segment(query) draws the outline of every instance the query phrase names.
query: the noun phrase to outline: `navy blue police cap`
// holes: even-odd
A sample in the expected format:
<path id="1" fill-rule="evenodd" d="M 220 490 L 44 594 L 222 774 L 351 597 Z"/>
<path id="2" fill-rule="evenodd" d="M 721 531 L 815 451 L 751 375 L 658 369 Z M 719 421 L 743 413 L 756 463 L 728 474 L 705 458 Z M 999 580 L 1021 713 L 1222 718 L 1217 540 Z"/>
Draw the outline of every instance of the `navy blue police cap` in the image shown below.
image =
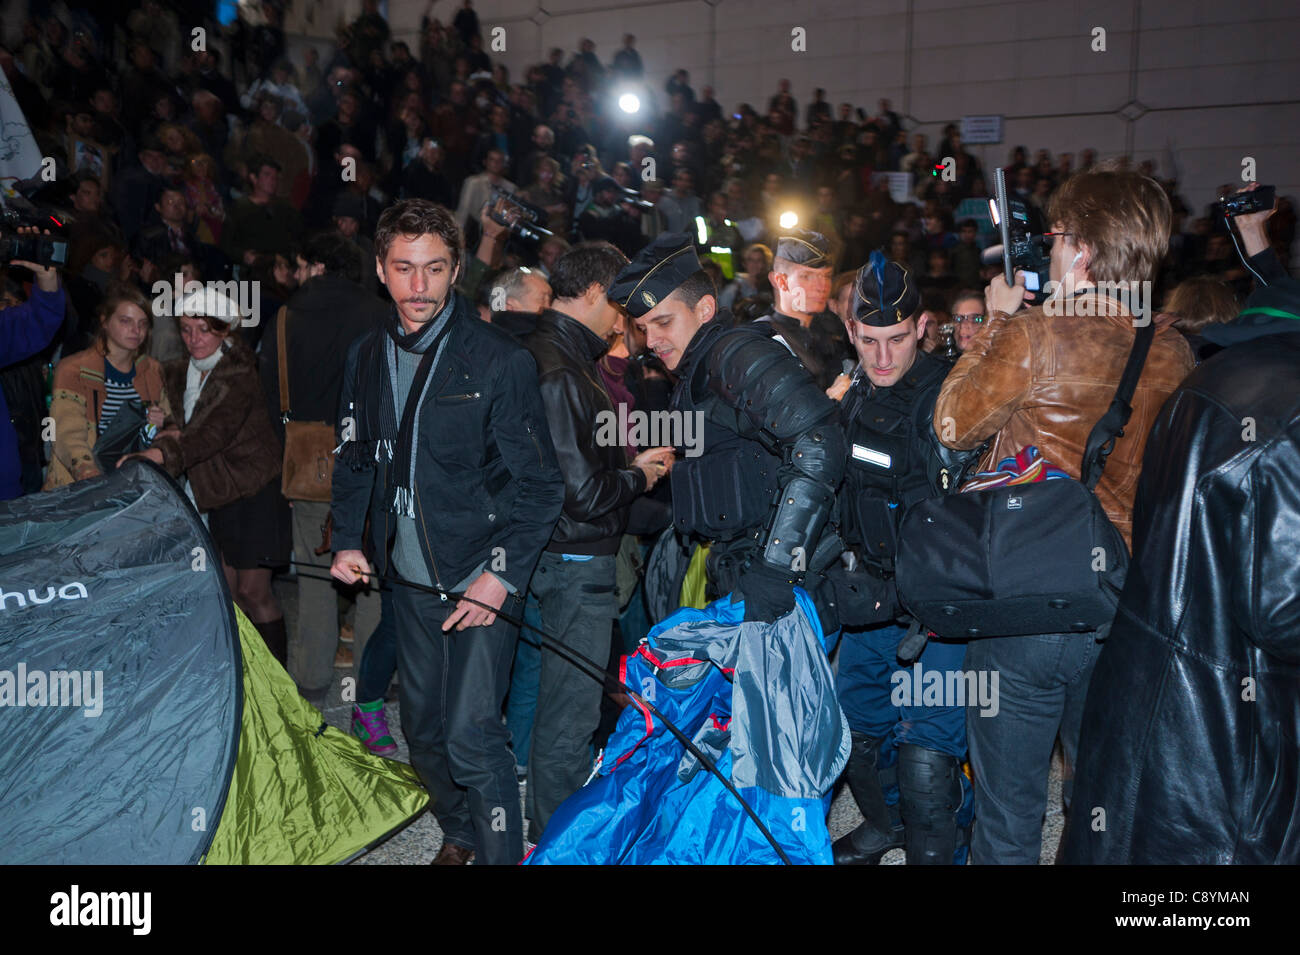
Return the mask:
<path id="1" fill-rule="evenodd" d="M 892 326 L 911 318 L 921 306 L 920 292 L 914 279 L 902 266 L 886 259 L 880 251 L 873 251 L 868 263 L 859 269 L 854 282 L 854 317 L 867 325 L 885 327 Z"/>
<path id="2" fill-rule="evenodd" d="M 626 310 L 634 318 L 643 316 L 702 268 L 692 237 L 684 233 L 662 233 L 641 251 L 617 275 L 607 294 L 609 299 Z"/>
<path id="3" fill-rule="evenodd" d="M 797 229 L 779 236 L 774 256 L 800 266 L 811 268 L 828 268 L 832 266 L 830 244 L 824 235 L 815 231 Z"/>

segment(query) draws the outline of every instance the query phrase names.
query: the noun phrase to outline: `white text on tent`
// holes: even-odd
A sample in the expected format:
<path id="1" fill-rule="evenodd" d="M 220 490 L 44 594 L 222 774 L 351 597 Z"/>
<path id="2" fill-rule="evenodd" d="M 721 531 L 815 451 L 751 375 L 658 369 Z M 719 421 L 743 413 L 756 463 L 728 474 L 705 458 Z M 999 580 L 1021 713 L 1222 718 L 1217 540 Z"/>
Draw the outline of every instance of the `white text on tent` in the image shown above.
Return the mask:
<path id="1" fill-rule="evenodd" d="M 25 662 L 19 662 L 15 671 L 0 670 L 0 707 L 9 706 L 23 707 L 46 706 L 83 707 L 85 717 L 99 717 L 103 711 L 103 671 L 28 670 Z"/>

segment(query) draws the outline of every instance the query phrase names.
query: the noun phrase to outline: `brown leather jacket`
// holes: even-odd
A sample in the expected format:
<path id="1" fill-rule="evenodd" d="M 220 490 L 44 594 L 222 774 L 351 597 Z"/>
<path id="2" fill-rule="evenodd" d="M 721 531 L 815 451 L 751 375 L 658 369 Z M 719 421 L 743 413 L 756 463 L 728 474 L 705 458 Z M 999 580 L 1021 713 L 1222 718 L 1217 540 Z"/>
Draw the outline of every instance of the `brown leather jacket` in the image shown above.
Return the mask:
<path id="1" fill-rule="evenodd" d="M 98 476 L 100 472 L 92 451 L 98 439 L 98 418 L 107 395 L 104 377 L 105 350 L 97 343 L 88 348 L 62 359 L 55 370 L 50 411 L 55 427 L 54 448 L 43 490 L 50 490 L 84 479 Z M 160 362 L 145 354 L 137 358 L 134 384 L 137 394 L 146 405 L 158 403 L 166 415 L 171 413 L 163 388 Z"/>
<path id="2" fill-rule="evenodd" d="M 993 437 L 980 466 L 984 470 L 1029 445 L 1036 445 L 1045 460 L 1078 479 L 1086 441 L 1093 427 L 1111 403 L 1136 333 L 1131 314 L 1109 299 L 1086 292 L 1074 300 L 1075 315 L 1046 315 L 1041 306 L 1009 316 L 993 312 L 989 325 L 962 356 L 942 386 L 934 411 L 934 428 L 943 443 L 955 449 L 970 449 Z M 1184 337 L 1172 328 L 1157 329 L 1132 402 L 1133 414 L 1108 459 L 1095 492 L 1105 511 L 1131 548 L 1132 508 L 1147 435 L 1164 402 L 1193 368 L 1192 355 Z"/>
<path id="3" fill-rule="evenodd" d="M 153 445 L 163 453 L 163 466 L 172 476 L 187 475 L 199 511 L 204 513 L 256 493 L 281 472 L 283 449 L 272 429 L 261 387 L 255 356 L 241 343 L 236 343 L 210 372 L 188 423 L 182 423 L 188 358 L 169 361 L 163 367 L 163 382 L 175 419 L 164 426 L 181 428 L 180 436 L 159 436 Z"/>

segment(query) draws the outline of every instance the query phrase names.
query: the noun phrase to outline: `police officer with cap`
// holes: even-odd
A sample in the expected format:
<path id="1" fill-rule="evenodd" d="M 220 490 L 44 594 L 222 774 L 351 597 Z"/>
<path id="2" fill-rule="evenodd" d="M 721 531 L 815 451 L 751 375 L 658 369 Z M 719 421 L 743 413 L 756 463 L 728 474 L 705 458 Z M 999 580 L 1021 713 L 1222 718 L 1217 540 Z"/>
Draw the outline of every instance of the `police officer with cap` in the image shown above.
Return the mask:
<path id="1" fill-rule="evenodd" d="M 825 392 L 829 390 L 852 363 L 853 353 L 842 324 L 827 307 L 832 278 L 833 263 L 828 240 L 821 233 L 797 229 L 778 238 L 770 278 L 774 294 L 773 311 L 755 320 L 754 324 L 765 329 L 767 334 L 780 339 L 799 359 Z"/>
<path id="2" fill-rule="evenodd" d="M 866 821 L 833 845 L 836 864 L 877 864 L 887 850 L 904 845 L 909 865 L 965 863 L 972 805 L 970 786 L 961 765 L 966 753 L 965 710 L 962 705 L 926 705 L 911 692 L 934 672 L 950 687 L 949 672 L 962 670 L 966 644 L 931 639 L 919 659 L 921 679 L 898 663 L 896 652 L 906 630 L 893 622 L 857 631 L 848 619 L 841 645 L 837 689 L 851 730 L 852 748 L 846 778 Z M 840 410 L 850 448 L 840 503 L 841 532 L 860 568 L 885 582 L 892 580 L 898 530 L 904 510 L 914 502 L 954 490 L 976 455 L 944 448 L 933 435 L 932 418 L 938 392 L 952 365 L 920 348 L 927 322 L 914 276 L 876 251 L 855 276 L 852 343 L 860 361 Z"/>
<path id="3" fill-rule="evenodd" d="M 788 350 L 751 325 L 732 328 L 719 308 L 713 283 L 701 266 L 691 235 L 671 232 L 658 237 L 619 273 L 607 294 L 644 330 L 648 346 L 678 377 L 670 410 L 702 426 L 701 454 L 677 458 L 671 472 L 674 524 L 679 533 L 713 542 L 705 569 L 716 595 L 744 596 L 746 620 L 773 621 L 794 608 L 793 586 L 802 585 L 816 602 L 826 634 L 839 629 L 834 594 L 820 572 L 837 561 L 843 545 L 829 522 L 848 453 L 836 406 Z"/>

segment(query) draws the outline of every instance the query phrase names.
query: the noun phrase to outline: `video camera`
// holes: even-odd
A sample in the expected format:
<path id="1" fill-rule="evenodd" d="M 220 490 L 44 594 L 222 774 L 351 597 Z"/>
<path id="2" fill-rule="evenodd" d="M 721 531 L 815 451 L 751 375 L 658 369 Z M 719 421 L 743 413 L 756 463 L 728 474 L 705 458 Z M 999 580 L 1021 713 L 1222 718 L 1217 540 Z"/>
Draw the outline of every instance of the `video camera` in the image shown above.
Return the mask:
<path id="1" fill-rule="evenodd" d="M 1232 217 L 1264 211 L 1273 209 L 1275 202 L 1275 186 L 1261 186 L 1254 190 L 1226 195 L 1219 198 L 1219 204 L 1220 210 L 1225 217 Z"/>
<path id="2" fill-rule="evenodd" d="M 655 208 L 654 203 L 648 201 L 642 198 L 639 191 L 620 186 L 616 201 L 623 204 L 628 205 L 644 210 L 649 210 Z"/>
<path id="3" fill-rule="evenodd" d="M 529 242 L 538 242 L 555 234 L 541 225 L 549 219 L 546 211 L 495 184 L 492 188 L 492 199 L 489 209 L 489 217 L 495 222 L 510 229 L 511 234 Z"/>
<path id="4" fill-rule="evenodd" d="M 17 235 L 17 229 L 24 226 L 31 226 L 44 230 L 63 230 L 62 222 L 52 214 L 43 211 L 21 197 L 14 197 L 7 200 L 4 208 L 0 212 L 0 262 L 27 261 L 42 266 L 60 268 L 66 266 L 68 255 L 68 242 L 61 237 L 43 235 Z"/>
<path id="5" fill-rule="evenodd" d="M 1027 292 L 1026 299 L 1036 302 L 1050 278 L 1050 261 L 1043 251 L 1043 236 L 1032 231 L 1030 209 L 1024 201 L 1009 197 L 1006 186 L 1005 169 L 998 167 L 995 173 L 995 198 L 990 200 L 990 211 L 993 222 L 999 228 L 1002 241 L 1000 250 L 1004 267 L 1004 276 L 1009 286 L 1014 284 L 1014 275 L 1017 270 L 1025 272 L 1025 287 Z M 986 255 L 995 254 L 995 249 L 986 249 Z"/>

